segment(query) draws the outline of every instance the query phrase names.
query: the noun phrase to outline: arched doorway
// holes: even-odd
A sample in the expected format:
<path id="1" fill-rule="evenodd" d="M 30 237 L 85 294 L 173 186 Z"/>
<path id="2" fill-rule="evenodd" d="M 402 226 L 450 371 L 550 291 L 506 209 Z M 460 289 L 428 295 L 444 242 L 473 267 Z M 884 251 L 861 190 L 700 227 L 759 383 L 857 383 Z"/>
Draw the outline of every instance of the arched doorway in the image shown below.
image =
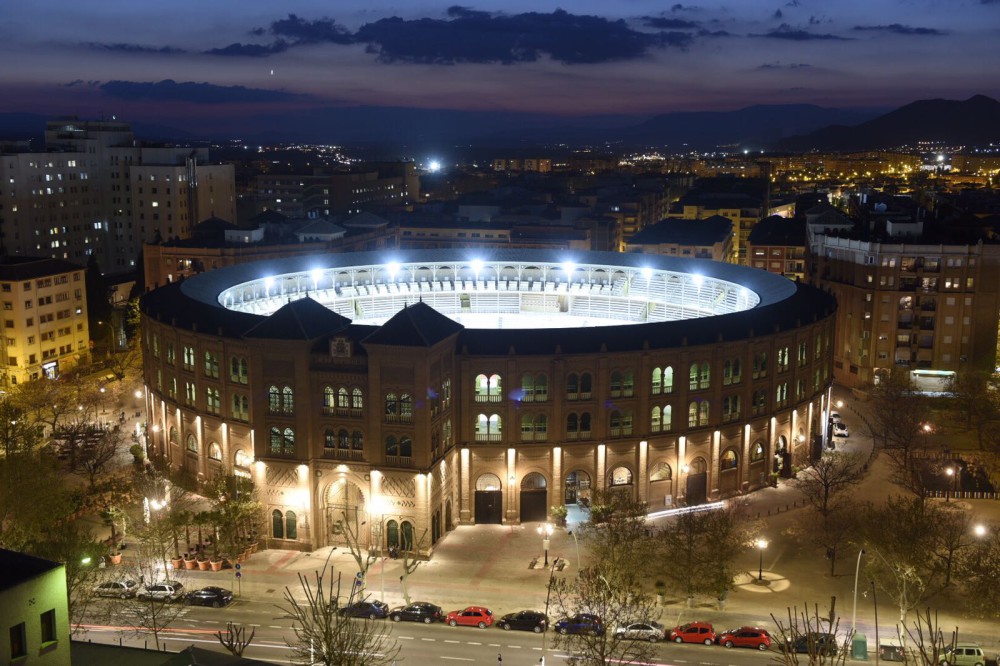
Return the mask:
<path id="1" fill-rule="evenodd" d="M 707 473 L 708 467 L 706 462 L 703 458 L 699 457 L 689 463 L 686 484 L 685 499 L 688 506 L 703 504 L 707 502 Z"/>
<path id="2" fill-rule="evenodd" d="M 370 529 L 360 527 L 364 521 L 369 520 L 365 495 L 359 487 L 345 478 L 341 478 L 332 483 L 328 488 L 325 499 L 324 514 L 325 525 L 329 545 L 347 546 L 347 524 L 358 536 L 359 544 L 365 548 L 370 547 Z"/>
<path id="3" fill-rule="evenodd" d="M 389 520 L 386 525 L 386 548 L 398 548 L 400 543 L 399 538 L 399 526 L 396 520 Z"/>
<path id="4" fill-rule="evenodd" d="M 650 507 L 673 506 L 672 475 L 672 469 L 668 463 L 661 461 L 651 465 L 649 475 L 649 503 Z"/>
<path id="5" fill-rule="evenodd" d="M 739 489 L 740 482 L 739 455 L 735 447 L 731 447 L 724 450 L 720 456 L 719 461 L 719 491 L 725 495 L 736 493 Z"/>
<path id="6" fill-rule="evenodd" d="M 446 501 L 445 508 L 445 531 L 451 531 L 454 527 L 452 513 L 452 503 L 450 498 Z"/>
<path id="7" fill-rule="evenodd" d="M 791 453 L 788 448 L 788 442 L 786 436 L 782 435 L 777 438 L 775 446 L 774 463 L 773 471 L 778 474 L 783 478 L 790 478 L 792 473 L 791 457 Z"/>
<path id="8" fill-rule="evenodd" d="M 476 480 L 474 508 L 475 512 L 474 518 L 476 524 L 502 524 L 503 508 L 502 488 L 499 476 L 488 473 L 482 475 Z"/>
<path id="9" fill-rule="evenodd" d="M 520 519 L 522 523 L 527 522 L 540 521 L 544 522 L 547 518 L 547 487 L 546 480 L 541 474 L 532 472 L 525 476 L 521 482 L 520 499 Z"/>
<path id="10" fill-rule="evenodd" d="M 590 498 L 591 478 L 589 474 L 583 471 L 577 470 L 567 474 L 565 485 L 565 504 L 578 504 L 582 506 L 589 506 Z"/>

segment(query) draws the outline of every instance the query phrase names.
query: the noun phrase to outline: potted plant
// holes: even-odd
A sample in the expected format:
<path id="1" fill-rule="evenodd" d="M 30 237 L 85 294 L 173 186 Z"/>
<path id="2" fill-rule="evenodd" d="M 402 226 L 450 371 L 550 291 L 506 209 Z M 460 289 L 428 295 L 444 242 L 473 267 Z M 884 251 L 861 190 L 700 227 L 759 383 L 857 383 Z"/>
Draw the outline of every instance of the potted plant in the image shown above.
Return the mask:
<path id="1" fill-rule="evenodd" d="M 184 569 L 184 559 L 179 553 L 175 553 L 174 557 L 170 559 L 172 569 L 177 570 Z"/>
<path id="2" fill-rule="evenodd" d="M 136 442 L 129 447 L 129 451 L 133 456 L 133 463 L 136 467 L 141 468 L 144 466 L 145 456 L 142 446 Z"/>
<path id="3" fill-rule="evenodd" d="M 198 568 L 197 559 L 195 556 L 190 553 L 185 553 L 184 558 L 184 566 L 186 570 L 193 570 Z"/>
<path id="4" fill-rule="evenodd" d="M 119 511 L 113 507 L 101 513 L 105 523 L 109 526 L 111 533 L 108 542 L 109 547 L 108 560 L 110 564 L 115 565 L 121 564 L 122 556 L 119 540 L 118 523 Z"/>
<path id="5" fill-rule="evenodd" d="M 566 527 L 567 521 L 568 509 L 563 505 L 551 506 L 550 513 L 553 521 L 557 526 Z"/>

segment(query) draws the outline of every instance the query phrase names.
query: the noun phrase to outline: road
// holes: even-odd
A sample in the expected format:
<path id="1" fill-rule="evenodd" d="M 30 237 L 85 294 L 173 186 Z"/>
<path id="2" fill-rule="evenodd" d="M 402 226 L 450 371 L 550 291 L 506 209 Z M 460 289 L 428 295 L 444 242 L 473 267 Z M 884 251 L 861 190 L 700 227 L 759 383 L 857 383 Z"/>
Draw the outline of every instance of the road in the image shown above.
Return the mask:
<path id="1" fill-rule="evenodd" d="M 536 666 L 542 654 L 542 636 L 528 632 L 514 631 L 506 632 L 496 627 L 482 629 L 402 622 L 391 624 L 392 637 L 399 641 L 401 651 L 398 658 L 399 664 L 497 664 L 500 655 L 504 666 Z M 252 627 L 256 633 L 253 642 L 243 656 L 279 664 L 288 664 L 292 654 L 285 641 L 286 636 L 292 638 L 290 622 L 282 618 L 273 602 L 241 599 L 224 609 L 184 607 L 177 618 L 160 635 L 168 651 L 178 651 L 191 644 L 208 649 L 223 650 L 214 636 L 215 631 L 225 631 L 227 621 Z M 772 659 L 773 653 L 744 649 L 729 650 L 718 646 L 661 644 L 657 648 L 657 657 L 646 666 L 763 666 Z M 75 639 L 109 643 L 119 643 L 140 647 L 153 647 L 152 635 L 122 636 L 122 627 L 87 624 L 87 629 Z M 546 636 L 546 665 L 564 665 L 568 657 L 565 651 L 551 648 L 553 635 Z"/>

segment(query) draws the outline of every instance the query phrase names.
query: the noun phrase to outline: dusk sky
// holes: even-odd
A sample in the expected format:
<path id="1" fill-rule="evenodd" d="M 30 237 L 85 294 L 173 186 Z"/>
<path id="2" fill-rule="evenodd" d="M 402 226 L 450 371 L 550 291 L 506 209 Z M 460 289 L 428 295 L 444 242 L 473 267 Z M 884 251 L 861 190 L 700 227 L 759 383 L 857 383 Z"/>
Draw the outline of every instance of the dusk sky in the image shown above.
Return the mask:
<path id="1" fill-rule="evenodd" d="M 686 110 L 734 110 L 751 104 L 810 103 L 833 107 L 891 107 L 926 98 L 964 99 L 974 94 L 1000 95 L 1000 0 L 738 0 L 676 4 L 640 0 L 552 2 L 548 0 L 435 4 L 424 0 L 248 2 L 244 0 L 127 0 L 3 2 L 0 18 L 0 111 L 130 117 L 190 128 L 195 115 L 206 130 L 224 127 L 231 118 L 323 107 L 369 105 L 434 109 L 495 110 L 569 115 L 646 114 Z"/>

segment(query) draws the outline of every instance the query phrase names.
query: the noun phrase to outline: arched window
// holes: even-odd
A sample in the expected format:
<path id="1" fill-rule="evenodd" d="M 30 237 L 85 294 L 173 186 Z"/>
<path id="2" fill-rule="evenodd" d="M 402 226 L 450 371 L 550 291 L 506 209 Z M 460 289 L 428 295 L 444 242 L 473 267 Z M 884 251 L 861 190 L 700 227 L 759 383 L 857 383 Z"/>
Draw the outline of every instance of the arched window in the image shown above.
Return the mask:
<path id="1" fill-rule="evenodd" d="M 360 388 L 352 388 L 352 409 L 357 410 L 361 410 L 363 407 L 363 396 Z"/>
<path id="2" fill-rule="evenodd" d="M 400 400 L 399 404 L 400 408 L 400 417 L 405 420 L 410 420 L 412 417 L 413 404 L 411 395 L 407 393 L 400 394 Z"/>
<path id="3" fill-rule="evenodd" d="M 273 510 L 271 515 L 272 519 L 272 536 L 276 539 L 284 539 L 284 524 L 283 515 L 281 511 L 277 509 Z"/>
<path id="4" fill-rule="evenodd" d="M 222 450 L 219 444 L 215 442 L 211 442 L 208 448 L 208 457 L 213 460 L 218 461 L 222 461 Z"/>
<path id="5" fill-rule="evenodd" d="M 567 433 L 579 433 L 579 416 L 575 413 L 571 413 L 567 415 L 567 426 L 566 424 Z"/>
<path id="6" fill-rule="evenodd" d="M 239 449 L 235 452 L 234 461 L 235 466 L 240 467 L 249 467 L 252 462 L 252 458 L 242 449 Z"/>
<path id="7" fill-rule="evenodd" d="M 619 411 L 615 410 L 610 413 L 610 427 L 613 431 L 621 428 L 621 414 Z"/>
<path id="8" fill-rule="evenodd" d="M 336 449 L 336 434 L 333 430 L 328 428 L 324 432 L 324 449 Z"/>
<path id="9" fill-rule="evenodd" d="M 286 385 L 282 390 L 282 409 L 285 414 L 290 414 L 294 413 L 294 394 L 292 388 Z"/>
<path id="10" fill-rule="evenodd" d="M 730 448 L 723 452 L 720 458 L 720 470 L 724 471 L 736 469 L 738 466 L 738 456 L 735 450 Z"/>
<path id="11" fill-rule="evenodd" d="M 533 416 L 530 414 L 524 414 L 521 419 L 522 441 L 532 441 L 534 437 L 534 425 Z"/>
<path id="12" fill-rule="evenodd" d="M 352 449 L 356 451 L 361 451 L 364 447 L 364 437 L 362 432 L 358 431 L 353 431 L 351 437 Z"/>
<path id="13" fill-rule="evenodd" d="M 666 366 L 663 371 L 663 393 L 672 393 L 673 389 L 673 383 L 674 375 L 672 366 Z"/>
<path id="14" fill-rule="evenodd" d="M 654 368 L 652 372 L 651 391 L 653 395 L 659 395 L 662 391 L 662 370 L 659 368 Z"/>
<path id="15" fill-rule="evenodd" d="M 350 397 L 346 387 L 339 387 L 337 391 L 337 406 L 339 409 L 348 410 L 351 406 Z"/>
<path id="16" fill-rule="evenodd" d="M 609 486 L 623 486 L 632 484 L 633 474 L 627 467 L 620 466 L 613 469 L 610 475 L 609 482 Z"/>
<path id="17" fill-rule="evenodd" d="M 329 386 L 325 386 L 323 394 L 323 407 L 325 412 L 328 413 L 335 407 L 335 393 L 333 387 Z"/>
<path id="18" fill-rule="evenodd" d="M 752 445 L 750 453 L 750 462 L 755 463 L 763 461 L 765 458 L 765 448 L 762 441 L 758 440 Z"/>
<path id="19" fill-rule="evenodd" d="M 570 373 L 567 377 L 566 382 L 566 387 L 567 397 L 574 400 L 577 399 L 579 391 L 579 380 L 578 375 L 574 373 Z"/>
<path id="20" fill-rule="evenodd" d="M 526 373 L 522 375 L 521 385 L 522 395 L 522 400 L 525 402 L 533 402 L 534 400 L 535 387 L 534 376 L 530 373 Z"/>
<path id="21" fill-rule="evenodd" d="M 399 413 L 399 401 L 398 396 L 394 393 L 390 392 L 385 395 L 385 414 L 388 416 L 397 416 Z"/>
<path id="22" fill-rule="evenodd" d="M 592 392 L 592 377 L 590 373 L 582 373 L 580 376 L 580 392 L 582 398 L 588 398 Z"/>
<path id="23" fill-rule="evenodd" d="M 337 445 L 338 449 L 345 450 L 350 450 L 350 437 L 349 432 L 345 429 L 339 429 L 337 436 Z"/>
<path id="24" fill-rule="evenodd" d="M 580 414 L 580 430 L 581 434 L 589 435 L 591 430 L 591 416 L 589 412 L 585 412 Z"/>
<path id="25" fill-rule="evenodd" d="M 610 381 L 610 393 L 611 397 L 621 397 L 622 389 L 622 374 L 617 371 L 611 372 Z"/>
<path id="26" fill-rule="evenodd" d="M 268 407 L 269 413 L 274 414 L 280 413 L 281 407 L 281 398 L 280 389 L 276 386 L 273 385 L 268 388 Z"/>
<path id="27" fill-rule="evenodd" d="M 399 524 L 394 520 L 389 520 L 386 525 L 386 546 L 389 548 L 399 548 Z"/>
<path id="28" fill-rule="evenodd" d="M 543 414 L 537 416 L 534 422 L 534 428 L 536 435 L 541 435 L 543 439 L 547 433 L 547 416 Z"/>
<path id="29" fill-rule="evenodd" d="M 249 403 L 247 395 L 238 394 L 234 394 L 232 398 L 232 416 L 235 420 L 244 421 L 249 421 Z"/>
<path id="30" fill-rule="evenodd" d="M 413 525 L 408 521 L 404 521 L 401 523 L 400 536 L 400 549 L 404 551 L 412 551 L 414 547 L 414 542 Z"/>
<path id="31" fill-rule="evenodd" d="M 661 413 L 662 411 L 660 407 L 657 406 L 652 408 L 651 415 L 651 432 L 660 432 L 661 428 Z"/>
<path id="32" fill-rule="evenodd" d="M 399 454 L 398 443 L 394 435 L 388 435 L 385 440 L 385 454 L 388 456 L 398 456 Z"/>
<path id="33" fill-rule="evenodd" d="M 406 436 L 401 436 L 399 442 L 399 446 L 400 456 L 405 457 L 412 457 L 412 440 Z"/>
<path id="34" fill-rule="evenodd" d="M 538 374 L 535 379 L 535 400 L 542 402 L 547 400 L 547 376 L 544 374 Z"/>
<path id="35" fill-rule="evenodd" d="M 699 383 L 699 389 L 707 389 L 710 385 L 710 363 L 706 361 L 701 364 L 700 370 Z"/>
<path id="36" fill-rule="evenodd" d="M 199 450 L 198 443 L 194 435 L 189 434 L 186 439 L 186 449 L 190 452 L 197 454 Z"/>
<path id="37" fill-rule="evenodd" d="M 634 374 L 631 370 L 627 370 L 622 375 L 622 395 L 625 397 L 632 397 L 634 393 Z"/>
<path id="38" fill-rule="evenodd" d="M 672 430 L 672 406 L 666 405 L 663 409 L 661 420 L 663 432 L 668 432 Z"/>
<path id="39" fill-rule="evenodd" d="M 698 388 L 699 364 L 696 362 L 691 364 L 689 374 L 689 390 L 697 390 Z"/>
<path id="40" fill-rule="evenodd" d="M 688 418 L 688 427 L 697 427 L 698 423 L 698 401 L 693 401 L 689 403 Z"/>
<path id="41" fill-rule="evenodd" d="M 709 421 L 709 408 L 710 404 L 708 400 L 704 400 L 699 403 L 699 414 L 698 418 L 700 426 L 708 425 Z"/>
<path id="42" fill-rule="evenodd" d="M 172 444 L 177 444 L 179 441 L 177 427 L 171 426 L 168 433 L 168 441 Z"/>
<path id="43" fill-rule="evenodd" d="M 661 481 L 669 481 L 672 477 L 672 470 L 668 463 L 660 462 L 653 466 L 650 472 L 650 482 Z"/>
<path id="44" fill-rule="evenodd" d="M 297 539 L 297 517 L 294 511 L 287 511 L 285 514 L 285 539 Z"/>

